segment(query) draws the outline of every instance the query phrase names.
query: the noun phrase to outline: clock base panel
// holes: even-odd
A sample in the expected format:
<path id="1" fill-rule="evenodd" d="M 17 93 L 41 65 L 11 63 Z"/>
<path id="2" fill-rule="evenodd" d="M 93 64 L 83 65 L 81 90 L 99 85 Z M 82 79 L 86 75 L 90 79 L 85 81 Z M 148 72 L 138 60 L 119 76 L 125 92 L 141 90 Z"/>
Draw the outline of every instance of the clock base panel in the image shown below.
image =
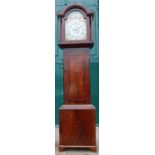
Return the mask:
<path id="1" fill-rule="evenodd" d="M 95 112 L 96 114 L 95 108 L 93 105 L 89 104 L 85 105 L 62 105 L 59 112 L 59 120 L 60 124 L 59 125 L 59 139 L 60 137 L 59 150 L 61 151 L 65 149 L 66 148 L 80 148 L 84 149 L 85 148 L 90 149 L 95 152 L 96 150 L 96 117 Z"/>

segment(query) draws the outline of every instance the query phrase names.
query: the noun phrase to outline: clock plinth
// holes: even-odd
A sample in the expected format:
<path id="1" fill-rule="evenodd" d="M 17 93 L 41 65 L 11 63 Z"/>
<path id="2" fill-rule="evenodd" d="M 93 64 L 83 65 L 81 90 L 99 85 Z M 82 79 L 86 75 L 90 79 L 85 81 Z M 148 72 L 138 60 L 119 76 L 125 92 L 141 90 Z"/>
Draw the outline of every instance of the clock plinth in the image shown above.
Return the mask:
<path id="1" fill-rule="evenodd" d="M 96 150 L 96 112 L 95 107 L 91 104 L 90 81 L 90 58 L 89 54 L 90 48 L 93 44 L 92 37 L 92 17 L 93 13 L 89 11 L 82 6 L 78 5 L 72 5 L 65 8 L 62 12 L 58 14 L 60 23 L 60 32 L 59 47 L 63 48 L 64 58 L 63 68 L 64 90 L 64 104 L 60 107 L 59 112 L 59 137 L 60 141 L 59 146 L 59 150 L 61 151 L 66 148 L 85 148 L 90 149 L 95 152 Z"/>
<path id="2" fill-rule="evenodd" d="M 90 149 L 94 151 L 96 150 L 96 120 L 95 107 L 91 104 L 84 105 L 80 104 L 82 105 L 63 105 L 61 106 L 59 115 L 60 119 L 60 123 L 59 125 L 60 129 L 59 136 L 61 137 L 60 140 L 59 149 L 62 150 L 68 148 L 85 148 Z"/>

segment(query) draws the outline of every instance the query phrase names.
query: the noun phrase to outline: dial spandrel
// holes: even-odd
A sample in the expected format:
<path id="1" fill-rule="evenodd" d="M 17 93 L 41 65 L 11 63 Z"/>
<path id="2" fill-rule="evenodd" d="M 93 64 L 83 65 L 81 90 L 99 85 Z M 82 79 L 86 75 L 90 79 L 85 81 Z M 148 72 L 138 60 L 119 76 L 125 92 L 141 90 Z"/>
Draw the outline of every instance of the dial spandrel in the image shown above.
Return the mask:
<path id="1" fill-rule="evenodd" d="M 65 40 L 86 40 L 87 38 L 87 28 L 86 21 L 83 16 L 81 12 L 77 11 L 75 11 L 71 12 L 68 16 L 66 21 L 65 22 Z"/>

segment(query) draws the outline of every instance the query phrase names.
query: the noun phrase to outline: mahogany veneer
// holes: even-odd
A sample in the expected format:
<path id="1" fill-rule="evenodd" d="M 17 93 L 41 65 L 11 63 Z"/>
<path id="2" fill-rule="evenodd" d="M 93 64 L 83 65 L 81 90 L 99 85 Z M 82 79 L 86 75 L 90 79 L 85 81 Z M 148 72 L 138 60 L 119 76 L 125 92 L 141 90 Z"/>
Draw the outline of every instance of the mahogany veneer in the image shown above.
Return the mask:
<path id="1" fill-rule="evenodd" d="M 89 56 L 89 49 L 87 48 L 67 48 L 65 49 L 64 50 L 64 104 L 89 104 L 90 102 L 90 79 Z"/>
<path id="2" fill-rule="evenodd" d="M 95 125 L 96 121 L 95 108 L 93 105 L 89 104 L 85 105 L 63 105 L 60 109 L 59 118 L 60 116 L 60 129 L 59 134 L 61 138 L 60 137 L 60 141 L 59 150 L 61 151 L 66 148 L 85 148 L 93 150 L 91 151 L 96 151 L 96 127 Z"/>
<path id="3" fill-rule="evenodd" d="M 66 148 L 88 148 L 92 150 L 92 151 L 96 151 L 96 114 L 95 107 L 91 104 L 90 87 L 90 73 L 89 52 L 91 47 L 93 46 L 92 27 L 93 12 L 88 10 L 84 7 L 78 4 L 74 4 L 65 8 L 65 9 L 58 14 L 59 20 L 59 47 L 63 48 L 64 58 L 63 70 L 64 76 L 64 103 L 59 110 L 59 133 L 60 139 L 59 150 L 61 151 Z M 69 13 L 73 11 L 77 11 L 81 12 L 83 16 L 86 21 L 87 27 L 87 38 L 84 40 L 65 40 L 65 22 Z"/>

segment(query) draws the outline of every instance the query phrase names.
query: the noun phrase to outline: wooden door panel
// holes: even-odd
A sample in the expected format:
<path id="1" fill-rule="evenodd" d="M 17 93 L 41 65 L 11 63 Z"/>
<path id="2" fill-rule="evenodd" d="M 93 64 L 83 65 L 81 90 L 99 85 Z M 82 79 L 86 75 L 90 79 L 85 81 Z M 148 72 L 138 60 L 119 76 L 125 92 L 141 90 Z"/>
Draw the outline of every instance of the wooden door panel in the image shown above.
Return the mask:
<path id="1" fill-rule="evenodd" d="M 87 48 L 81 49 L 83 50 L 76 48 L 78 49 L 68 49 L 65 51 L 64 52 L 64 99 L 66 104 L 73 104 L 89 103 L 90 101 L 90 88 L 89 69 L 89 54 Z"/>
<path id="2" fill-rule="evenodd" d="M 69 101 L 84 101 L 85 99 L 85 75 L 84 77 L 85 73 L 85 61 L 81 59 L 81 56 L 72 56 L 68 63 L 69 67 L 68 77 L 69 79 L 68 93 Z M 73 61 L 71 60 L 73 57 Z"/>

